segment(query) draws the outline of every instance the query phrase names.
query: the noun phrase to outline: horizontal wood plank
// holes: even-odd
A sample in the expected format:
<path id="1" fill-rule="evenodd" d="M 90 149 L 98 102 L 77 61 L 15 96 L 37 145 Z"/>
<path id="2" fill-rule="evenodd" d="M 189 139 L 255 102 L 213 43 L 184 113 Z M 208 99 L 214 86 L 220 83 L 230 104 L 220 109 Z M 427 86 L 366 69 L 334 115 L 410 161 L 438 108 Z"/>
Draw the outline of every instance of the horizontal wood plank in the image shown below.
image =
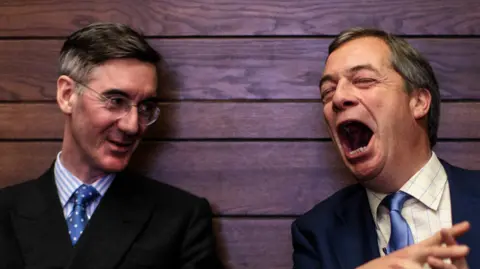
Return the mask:
<path id="1" fill-rule="evenodd" d="M 354 182 L 338 156 L 330 142 L 172 142 L 166 143 L 144 142 L 132 158 L 131 168 L 136 170 L 152 178 L 180 187 L 193 193 L 208 198 L 217 214 L 226 215 L 295 215 L 303 213 L 338 190 Z M 2 187 L 37 177 L 51 165 L 60 147 L 60 142 L 1 142 L 0 147 L 0 181 Z M 442 142 L 434 149 L 438 156 L 455 165 L 471 169 L 480 168 L 480 142 Z"/>
<path id="2" fill-rule="evenodd" d="M 188 103 L 170 103 L 161 105 L 162 117 L 151 128 L 146 135 L 147 139 L 219 139 L 265 138 L 288 139 L 321 139 L 330 138 L 323 117 L 323 106 L 319 103 L 226 103 L 220 102 L 204 103 Z M 7 104 L 0 104 L 0 139 L 60 139 L 63 134 L 63 127 L 64 117 L 56 104 Z M 480 102 L 474 103 L 443 103 L 441 107 L 441 116 L 439 137 L 448 139 L 461 138 L 476 139 L 480 138 Z"/>
<path id="3" fill-rule="evenodd" d="M 448 34 L 452 35 L 473 34 L 480 34 L 480 12 L 478 0 L 429 0 L 423 1 L 409 0 L 389 1 L 375 0 L 359 2 L 352 0 L 335 1 L 323 0 L 304 0 L 300 1 L 280 0 L 241 1 L 229 0 L 218 1 L 210 0 L 147 0 L 136 2 L 125 0 L 99 0 L 92 2 L 87 2 L 68 0 L 63 1 L 57 0 L 48 1 L 30 0 L 18 1 L 9 0 L 0 2 L 0 36 L 64 36 L 81 27 L 97 21 L 110 21 L 127 23 L 140 29 L 148 35 L 172 35 L 176 36 L 215 35 L 309 35 L 336 34 L 343 29 L 354 26 L 378 27 L 400 34 Z"/>
<path id="4" fill-rule="evenodd" d="M 178 100 L 205 99 L 213 100 L 246 99 L 262 100 L 267 99 L 319 99 L 318 85 L 326 55 L 328 45 L 331 39 L 299 39 L 151 39 L 151 44 L 164 55 L 172 75 L 174 83 L 163 89 L 163 97 Z M 56 92 L 57 58 L 62 41 L 58 40 L 0 40 L 0 101 L 41 100 L 54 100 Z M 412 44 L 422 52 L 430 60 L 439 80 L 443 99 L 480 99 L 480 85 L 475 78 L 480 71 L 480 38 L 477 39 L 411 39 Z"/>
<path id="5" fill-rule="evenodd" d="M 221 218 L 214 221 L 218 239 L 219 253 L 228 269 L 264 269 L 268 268 L 275 269 L 292 269 L 292 247 L 290 231 L 290 227 L 293 219 L 230 219 Z"/>

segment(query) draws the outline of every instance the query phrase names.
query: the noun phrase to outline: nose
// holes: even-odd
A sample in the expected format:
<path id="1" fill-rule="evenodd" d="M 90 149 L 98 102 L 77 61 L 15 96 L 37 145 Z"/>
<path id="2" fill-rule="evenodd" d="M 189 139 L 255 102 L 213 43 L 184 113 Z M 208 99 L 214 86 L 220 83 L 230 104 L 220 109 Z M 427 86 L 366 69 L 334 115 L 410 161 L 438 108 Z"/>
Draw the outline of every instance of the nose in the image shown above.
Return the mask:
<path id="1" fill-rule="evenodd" d="M 130 110 L 126 115 L 119 119 L 118 124 L 118 128 L 122 131 L 126 133 L 128 135 L 135 135 L 138 133 L 140 126 L 139 127 L 139 122 L 137 108 L 133 105 Z"/>
<path id="2" fill-rule="evenodd" d="M 349 87 L 348 82 L 342 82 L 337 85 L 337 89 L 336 89 L 332 98 L 332 109 L 337 112 L 346 110 L 350 107 L 354 107 L 358 104 L 358 100 L 355 97 L 352 91 L 351 87 Z"/>

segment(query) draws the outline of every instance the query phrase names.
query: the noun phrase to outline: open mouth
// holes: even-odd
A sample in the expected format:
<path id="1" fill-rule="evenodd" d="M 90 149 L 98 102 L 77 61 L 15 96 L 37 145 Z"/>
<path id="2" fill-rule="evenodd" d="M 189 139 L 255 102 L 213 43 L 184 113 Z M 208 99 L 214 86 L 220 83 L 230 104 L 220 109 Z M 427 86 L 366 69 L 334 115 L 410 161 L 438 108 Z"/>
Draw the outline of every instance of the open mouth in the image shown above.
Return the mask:
<path id="1" fill-rule="evenodd" d="M 339 136 L 340 141 L 345 150 L 351 155 L 356 155 L 366 150 L 369 143 L 373 135 L 373 131 L 365 124 L 359 121 L 352 120 L 354 121 L 348 121 L 341 124 L 337 127 L 337 132 Z"/>

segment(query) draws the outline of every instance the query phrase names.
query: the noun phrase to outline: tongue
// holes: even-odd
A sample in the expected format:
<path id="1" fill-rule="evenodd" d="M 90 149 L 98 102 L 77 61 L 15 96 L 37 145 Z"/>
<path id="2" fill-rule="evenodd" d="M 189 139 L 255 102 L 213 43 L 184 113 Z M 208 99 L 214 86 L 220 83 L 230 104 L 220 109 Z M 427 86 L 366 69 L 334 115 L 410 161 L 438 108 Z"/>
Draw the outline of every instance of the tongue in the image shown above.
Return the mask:
<path id="1" fill-rule="evenodd" d="M 355 150 L 362 147 L 367 146 L 369 141 L 371 132 L 370 129 L 363 124 L 359 123 L 350 123 L 348 127 L 348 137 L 347 135 L 351 148 L 351 150 Z"/>

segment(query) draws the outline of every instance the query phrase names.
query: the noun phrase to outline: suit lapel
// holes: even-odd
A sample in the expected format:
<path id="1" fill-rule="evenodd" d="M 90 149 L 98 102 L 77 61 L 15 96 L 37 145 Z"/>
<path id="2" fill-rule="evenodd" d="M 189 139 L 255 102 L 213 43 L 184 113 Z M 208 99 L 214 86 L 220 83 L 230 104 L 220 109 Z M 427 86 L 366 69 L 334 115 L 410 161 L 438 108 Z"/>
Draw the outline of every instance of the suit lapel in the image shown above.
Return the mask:
<path id="1" fill-rule="evenodd" d="M 367 197 L 364 189 L 358 184 L 358 189 L 347 202 L 344 203 L 342 208 L 337 211 L 337 217 L 339 217 L 341 225 L 332 233 L 332 240 L 339 264 L 345 269 L 355 268 L 364 263 L 380 256 L 378 248 L 377 237 L 375 226 L 371 213 Z"/>
<path id="2" fill-rule="evenodd" d="M 478 180 L 480 180 L 480 172 L 470 171 L 452 166 L 447 163 L 442 161 L 442 163 L 447 173 L 450 190 L 452 213 L 452 223 L 455 224 L 467 220 L 471 223 L 471 228 L 468 233 L 457 239 L 459 243 L 468 245 L 470 247 L 471 251 L 468 257 L 471 268 L 476 268 L 476 266 L 472 266 L 474 258 L 477 258 L 480 253 L 480 217 L 478 214 L 480 211 L 480 184 Z"/>
<path id="3" fill-rule="evenodd" d="M 138 185 L 134 178 L 130 178 L 124 173 L 119 173 L 115 179 L 92 216 L 74 250 L 75 253 L 68 268 L 72 269 L 79 268 L 114 268 L 129 248 L 149 218 L 154 205 L 147 201 L 142 195 Z"/>
<path id="4" fill-rule="evenodd" d="M 16 204 L 16 213 L 12 215 L 12 221 L 21 245 L 23 249 L 23 253 L 25 261 L 32 260 L 47 267 L 62 267 L 67 264 L 72 249 L 64 216 L 54 179 L 53 168 L 51 167 L 47 172 L 38 179 L 25 187 L 21 194 L 20 198 Z"/>

